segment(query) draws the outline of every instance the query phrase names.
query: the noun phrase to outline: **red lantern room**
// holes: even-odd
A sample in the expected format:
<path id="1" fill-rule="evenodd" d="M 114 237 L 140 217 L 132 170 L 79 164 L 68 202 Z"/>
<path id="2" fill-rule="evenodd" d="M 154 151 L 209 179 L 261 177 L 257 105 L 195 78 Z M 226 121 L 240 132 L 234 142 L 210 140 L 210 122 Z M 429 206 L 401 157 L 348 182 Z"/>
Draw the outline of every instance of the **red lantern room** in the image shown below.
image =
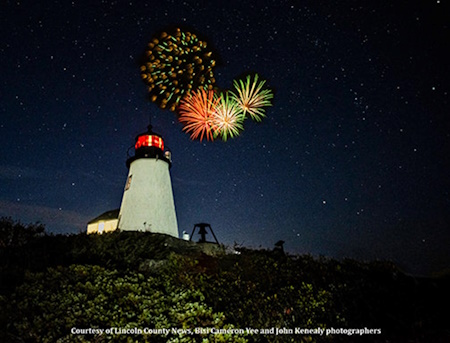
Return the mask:
<path id="1" fill-rule="evenodd" d="M 164 150 L 164 144 L 163 139 L 159 136 L 155 135 L 143 134 L 145 135 L 138 136 L 137 139 L 135 146 L 135 150 L 136 150 L 142 147 L 157 147 L 162 150 Z"/>
<path id="2" fill-rule="evenodd" d="M 131 162 L 137 159 L 142 158 L 149 158 L 160 159 L 166 162 L 171 166 L 171 156 L 170 151 L 164 152 L 164 142 L 162 137 L 158 134 L 152 131 L 152 125 L 149 125 L 147 131 L 136 136 L 135 143 L 135 155 L 128 158 L 126 163 L 128 168 L 130 166 Z"/>

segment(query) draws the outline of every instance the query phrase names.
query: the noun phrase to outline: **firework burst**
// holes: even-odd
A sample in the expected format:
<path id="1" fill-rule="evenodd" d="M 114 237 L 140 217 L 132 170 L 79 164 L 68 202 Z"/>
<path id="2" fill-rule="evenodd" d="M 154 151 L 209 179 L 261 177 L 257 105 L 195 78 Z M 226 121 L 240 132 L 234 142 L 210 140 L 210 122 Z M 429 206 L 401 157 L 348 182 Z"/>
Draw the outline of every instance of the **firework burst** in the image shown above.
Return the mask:
<path id="1" fill-rule="evenodd" d="M 144 81 L 148 86 L 150 100 L 162 108 L 167 108 L 174 111 L 180 100 L 183 97 L 190 91 L 199 88 L 206 88 L 211 89 L 215 81 L 213 74 L 213 68 L 215 65 L 215 61 L 212 57 L 212 51 L 207 49 L 207 43 L 201 40 L 194 34 L 189 32 L 185 32 L 178 28 L 170 32 L 164 32 L 154 37 L 148 45 L 145 61 L 141 67 L 141 75 Z"/>
<path id="2" fill-rule="evenodd" d="M 258 82 L 258 75 L 256 74 L 253 81 L 250 75 L 248 75 L 245 81 L 241 80 L 234 80 L 234 86 L 237 93 L 232 93 L 232 97 L 237 103 L 239 107 L 245 115 L 249 115 L 252 119 L 259 122 L 265 115 L 265 111 L 262 107 L 271 106 L 271 100 L 273 97 L 273 92 L 269 89 L 263 89 L 265 82 L 265 80 Z"/>
<path id="3" fill-rule="evenodd" d="M 215 132 L 213 120 L 217 106 L 221 99 L 211 90 L 207 91 L 203 89 L 200 89 L 196 92 L 187 94 L 184 98 L 181 99 L 178 109 L 179 117 L 179 121 L 184 124 L 183 130 L 191 134 L 191 139 L 198 139 L 202 141 L 204 137 L 208 140 L 214 140 L 214 132 Z"/>
<path id="4" fill-rule="evenodd" d="M 228 92 L 227 94 L 221 96 L 219 103 L 218 103 L 214 114 L 212 118 L 214 133 L 215 138 L 220 135 L 225 142 L 228 137 L 233 138 L 238 135 L 243 129 L 243 122 L 245 117 L 243 113 L 236 102 L 232 99 Z"/>

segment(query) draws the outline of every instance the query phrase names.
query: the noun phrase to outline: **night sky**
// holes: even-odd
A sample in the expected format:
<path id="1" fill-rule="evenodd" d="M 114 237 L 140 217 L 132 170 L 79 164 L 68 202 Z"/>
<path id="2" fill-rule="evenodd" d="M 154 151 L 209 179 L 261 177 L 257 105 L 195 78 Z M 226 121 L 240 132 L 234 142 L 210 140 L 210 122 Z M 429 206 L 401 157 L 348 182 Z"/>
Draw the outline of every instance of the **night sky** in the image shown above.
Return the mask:
<path id="1" fill-rule="evenodd" d="M 171 174 L 179 231 L 191 231 L 196 222 L 209 222 L 221 243 L 270 248 L 280 239 L 286 241 L 285 250 L 291 253 L 357 258 L 362 260 L 391 259 L 407 272 L 426 275 L 450 267 L 450 210 L 449 43 L 450 6 L 446 0 L 421 1 L 264 1 L 30 1 L 3 1 L 0 7 L 0 99 L 0 214 L 27 223 L 39 221 L 52 233 L 77 233 L 86 229 L 86 223 L 103 212 L 119 207 L 127 175 L 125 160 L 136 135 L 146 130 L 149 120 L 173 154 Z M 247 119 L 241 136 L 224 142 L 191 141 L 174 113 L 150 103 L 138 64 L 153 34 L 177 26 L 193 31 L 207 40 L 220 58 L 214 70 L 217 86 L 231 89 L 233 79 L 247 72 L 257 72 L 274 92 L 273 106 L 267 109 L 267 118 L 258 124 Z"/>

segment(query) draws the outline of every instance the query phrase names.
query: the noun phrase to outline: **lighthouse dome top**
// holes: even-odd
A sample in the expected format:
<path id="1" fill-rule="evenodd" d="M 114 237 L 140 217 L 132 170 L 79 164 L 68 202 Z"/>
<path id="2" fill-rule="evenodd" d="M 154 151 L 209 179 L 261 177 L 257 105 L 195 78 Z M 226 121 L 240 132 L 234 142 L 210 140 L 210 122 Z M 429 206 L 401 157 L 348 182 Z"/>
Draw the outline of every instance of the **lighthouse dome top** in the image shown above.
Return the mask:
<path id="1" fill-rule="evenodd" d="M 152 131 L 152 125 L 149 125 L 146 132 L 140 134 L 136 137 L 135 150 L 137 150 L 142 147 L 144 148 L 147 147 L 155 147 L 160 149 L 164 152 L 164 142 L 162 136 Z"/>

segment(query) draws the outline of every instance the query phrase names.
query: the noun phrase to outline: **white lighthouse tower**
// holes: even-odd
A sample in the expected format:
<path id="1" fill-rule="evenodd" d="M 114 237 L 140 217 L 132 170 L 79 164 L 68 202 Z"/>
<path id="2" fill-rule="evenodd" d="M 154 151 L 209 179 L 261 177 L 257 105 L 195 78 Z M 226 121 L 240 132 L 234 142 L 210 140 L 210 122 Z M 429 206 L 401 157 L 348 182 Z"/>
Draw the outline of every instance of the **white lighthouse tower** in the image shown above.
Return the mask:
<path id="1" fill-rule="evenodd" d="M 162 137 L 152 131 L 152 126 L 149 124 L 147 132 L 140 134 L 136 137 L 134 156 L 128 158 L 126 162 L 129 171 L 120 208 L 117 227 L 123 231 L 147 231 L 155 233 L 161 233 L 173 236 L 179 238 L 178 229 L 169 170 L 171 166 L 171 153 L 168 151 L 164 152 L 164 143 Z"/>

